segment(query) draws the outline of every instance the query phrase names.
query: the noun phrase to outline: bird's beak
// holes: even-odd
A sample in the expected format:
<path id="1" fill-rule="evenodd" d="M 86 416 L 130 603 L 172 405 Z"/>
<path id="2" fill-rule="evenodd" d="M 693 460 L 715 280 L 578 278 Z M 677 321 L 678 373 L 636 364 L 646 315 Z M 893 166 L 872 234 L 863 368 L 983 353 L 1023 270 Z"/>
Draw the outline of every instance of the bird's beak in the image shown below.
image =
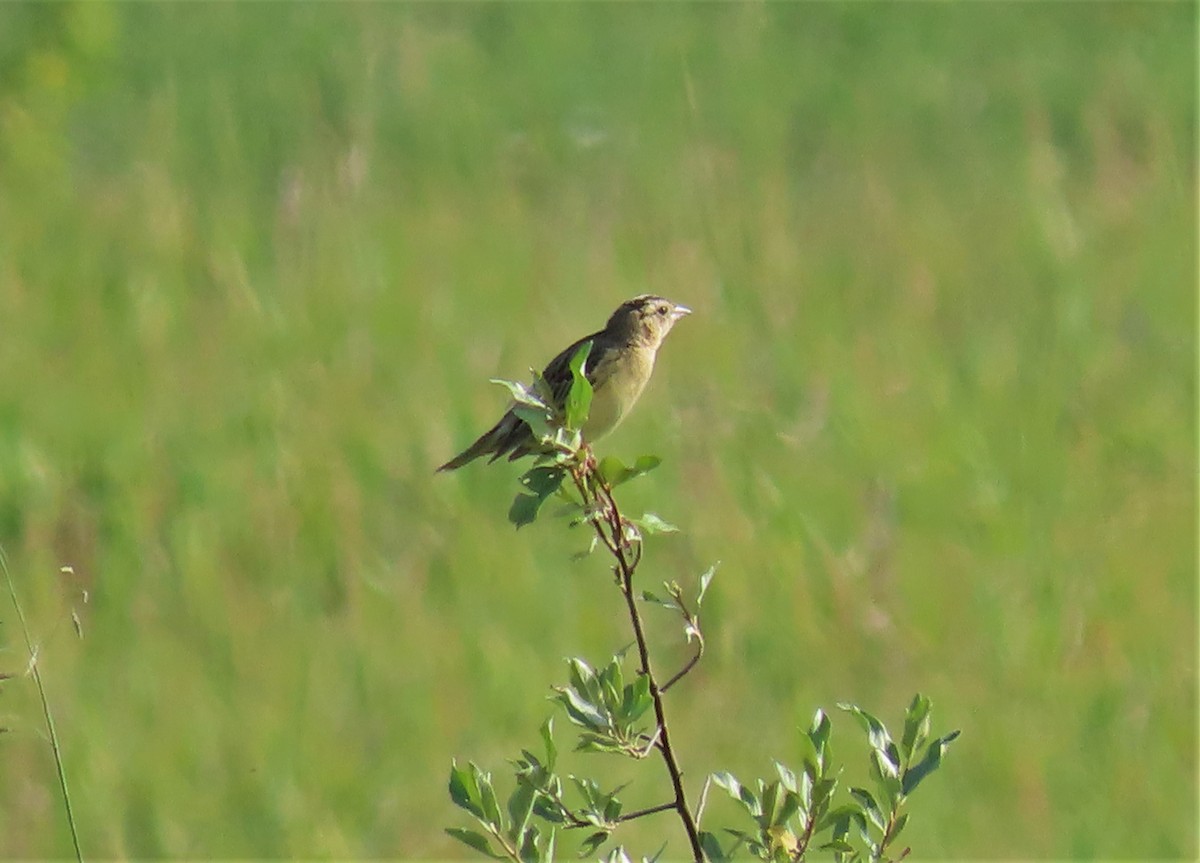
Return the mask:
<path id="1" fill-rule="evenodd" d="M 691 314 L 692 310 L 685 306 L 676 304 L 671 314 L 672 320 L 678 320 L 686 315 Z"/>

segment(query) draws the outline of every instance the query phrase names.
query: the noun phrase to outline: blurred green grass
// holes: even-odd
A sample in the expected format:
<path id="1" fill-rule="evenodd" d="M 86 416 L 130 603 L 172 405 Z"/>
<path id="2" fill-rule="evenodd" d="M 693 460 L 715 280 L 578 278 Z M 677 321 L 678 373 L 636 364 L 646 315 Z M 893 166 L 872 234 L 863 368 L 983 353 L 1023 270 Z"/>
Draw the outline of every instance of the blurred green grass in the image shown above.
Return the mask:
<path id="1" fill-rule="evenodd" d="M 698 675 L 672 695 L 684 763 L 694 784 L 709 769 L 759 776 L 794 753 L 795 730 L 818 707 L 852 699 L 894 721 L 916 689 L 933 697 L 938 725 L 965 730 L 942 771 L 917 797 L 908 839 L 925 858 L 1196 857 L 1196 14 L 1194 4 L 1015 5 L 190 5 L 67 3 L 0 7 L 0 533 L 36 625 L 89 857 L 434 857 L 460 853 L 440 828 L 460 823 L 443 790 L 451 756 L 495 766 L 532 740 L 565 654 L 601 659 L 628 638 L 601 562 L 569 563 L 582 538 L 549 521 L 515 535 L 503 520 L 516 471 L 475 469 L 435 478 L 431 469 L 479 433 L 504 404 L 489 376 L 519 377 L 634 293 L 654 289 L 697 309 L 668 343 L 646 403 L 603 448 L 628 458 L 654 450 L 667 462 L 627 495 L 686 529 L 652 544 L 643 578 L 690 578 L 720 558 L 706 622 L 712 651 Z M 6 684 L 0 778 L 0 853 L 7 857 L 60 857 L 70 850 L 28 684 Z M 84 641 L 70 638 L 67 605 L 85 588 Z M 24 665 L 5 611 L 3 668 Z M 852 757 L 852 724 L 841 718 L 839 757 Z M 654 848 L 661 821 L 632 832 Z"/>

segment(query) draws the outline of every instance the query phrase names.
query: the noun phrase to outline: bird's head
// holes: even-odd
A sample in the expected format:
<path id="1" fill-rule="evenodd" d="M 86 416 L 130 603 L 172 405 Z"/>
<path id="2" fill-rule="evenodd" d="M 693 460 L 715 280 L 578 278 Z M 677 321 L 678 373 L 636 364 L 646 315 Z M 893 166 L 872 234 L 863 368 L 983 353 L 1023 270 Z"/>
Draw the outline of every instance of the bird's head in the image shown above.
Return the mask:
<path id="1" fill-rule="evenodd" d="M 690 313 L 691 309 L 659 296 L 646 294 L 636 297 L 623 303 L 611 316 L 606 326 L 607 331 L 632 343 L 644 344 L 656 350 L 676 321 Z"/>

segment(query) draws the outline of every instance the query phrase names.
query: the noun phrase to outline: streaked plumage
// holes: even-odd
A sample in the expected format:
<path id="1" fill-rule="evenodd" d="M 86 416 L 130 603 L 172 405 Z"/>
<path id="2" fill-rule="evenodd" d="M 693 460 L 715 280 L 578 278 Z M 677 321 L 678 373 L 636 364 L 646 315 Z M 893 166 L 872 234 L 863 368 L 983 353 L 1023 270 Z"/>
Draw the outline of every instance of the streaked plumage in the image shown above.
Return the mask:
<path id="1" fill-rule="evenodd" d="M 583 343 L 591 339 L 592 348 L 584 368 L 586 375 L 594 390 L 589 417 L 582 430 L 585 441 L 595 441 L 616 427 L 636 402 L 652 373 L 658 348 L 676 321 L 691 311 L 687 308 L 655 295 L 641 295 L 623 303 L 610 317 L 604 329 L 574 342 L 551 360 L 542 372 L 542 377 L 550 387 L 556 407 L 562 408 L 571 384 L 570 361 Z M 541 450 L 529 426 L 509 409 L 500 421 L 463 452 L 440 467 L 439 471 L 454 470 L 483 455 L 490 455 L 489 463 L 505 455 L 512 460 Z"/>

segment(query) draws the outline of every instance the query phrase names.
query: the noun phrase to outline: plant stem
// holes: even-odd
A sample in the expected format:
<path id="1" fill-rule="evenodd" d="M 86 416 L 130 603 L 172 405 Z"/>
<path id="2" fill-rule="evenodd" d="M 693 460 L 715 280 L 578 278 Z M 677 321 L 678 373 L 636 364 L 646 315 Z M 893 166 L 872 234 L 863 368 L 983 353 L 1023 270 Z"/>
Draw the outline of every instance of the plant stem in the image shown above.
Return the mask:
<path id="1" fill-rule="evenodd" d="M 703 655 L 703 644 L 701 644 L 696 651 L 686 664 L 661 687 L 662 692 L 666 692 L 676 683 L 692 670 Z"/>
<path id="2" fill-rule="evenodd" d="M 680 766 L 670 741 L 662 692 L 653 674 L 648 644 L 633 588 L 633 575 L 640 558 L 640 544 L 631 561 L 628 553 L 632 544 L 626 539 L 625 524 L 608 484 L 592 470 L 590 462 L 579 472 L 571 471 L 586 504 L 588 500 L 604 505 L 603 525 L 600 517 L 591 520 L 599 537 L 614 558 L 621 591 L 625 599 L 638 650 L 642 672 L 648 678 L 659 734 L 657 745 L 670 778 L 674 794 L 673 805 L 684 827 L 695 863 L 703 863 L 704 858 L 697 825 L 687 802 Z M 596 483 L 596 490 L 588 491 L 589 481 Z"/>
<path id="3" fill-rule="evenodd" d="M 3 570 L 12 602 L 16 610 L 30 658 L 30 672 L 39 695 L 44 718 L 52 750 L 69 830 L 72 840 L 76 860 L 82 863 L 83 859 L 78 832 L 70 796 L 60 744 L 45 688 L 39 670 L 37 651 L 33 643 L 23 609 L 18 599 L 4 550 L 0 546 L 0 566 Z"/>
<path id="4" fill-rule="evenodd" d="M 676 808 L 676 801 L 671 801 L 666 803 L 656 805 L 631 812 L 620 816 L 616 820 L 621 823 L 634 820 L 664 811 L 668 811 Z"/>
<path id="5" fill-rule="evenodd" d="M 702 863 L 703 858 L 698 829 L 687 803 L 682 778 L 682 773 L 670 741 L 666 719 L 664 701 L 659 687 L 652 672 L 647 642 L 632 587 L 632 570 L 626 566 L 624 556 L 618 558 L 621 566 L 622 587 L 638 647 L 643 672 L 649 678 L 651 695 L 653 699 L 656 718 L 660 732 L 658 747 L 670 776 L 675 796 L 675 805 L 688 837 L 696 863 Z"/>

